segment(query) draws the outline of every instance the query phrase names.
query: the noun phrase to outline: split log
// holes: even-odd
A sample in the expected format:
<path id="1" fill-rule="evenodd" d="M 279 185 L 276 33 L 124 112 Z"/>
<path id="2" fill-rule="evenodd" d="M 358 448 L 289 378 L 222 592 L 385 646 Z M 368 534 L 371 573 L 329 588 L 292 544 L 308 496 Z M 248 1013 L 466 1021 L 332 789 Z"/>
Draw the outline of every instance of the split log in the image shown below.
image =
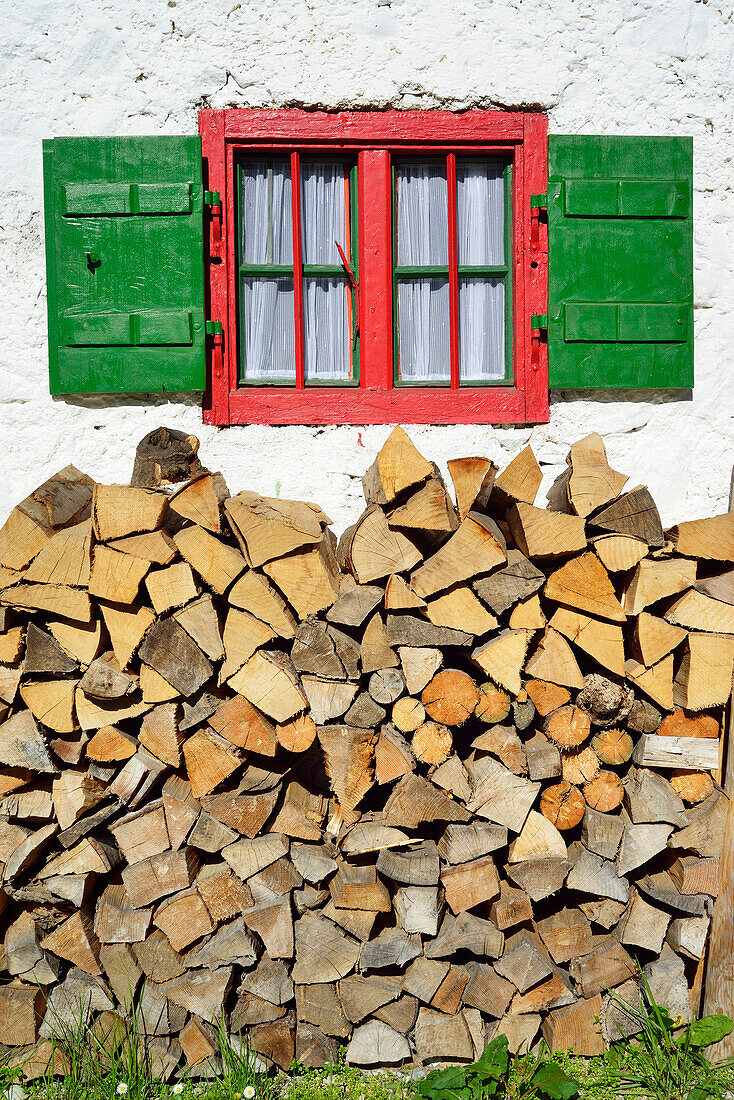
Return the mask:
<path id="1" fill-rule="evenodd" d="M 649 553 L 649 548 L 645 542 L 632 536 L 611 534 L 596 537 L 590 542 L 608 572 L 626 572 L 634 568 Z"/>
<path id="2" fill-rule="evenodd" d="M 496 570 L 489 575 L 473 582 L 473 586 L 482 601 L 486 604 L 497 614 L 502 614 L 520 602 L 530 597 L 540 589 L 545 582 L 545 575 L 518 550 L 513 548 L 507 548 L 507 563 L 503 568 Z"/>
<path id="3" fill-rule="evenodd" d="M 464 519 L 466 515 L 475 505 L 477 509 L 485 509 L 499 468 L 487 458 L 473 457 L 448 460 L 447 464 L 454 488 L 460 521 Z"/>
<path id="4" fill-rule="evenodd" d="M 536 929 L 555 964 L 561 964 L 586 955 L 592 950 L 593 944 L 589 920 L 577 909 L 563 909 L 536 923 Z"/>
<path id="5" fill-rule="evenodd" d="M 558 631 L 548 626 L 525 665 L 525 674 L 536 679 L 548 681 L 561 687 L 572 688 L 583 688 L 584 680 L 570 645 Z"/>
<path id="6" fill-rule="evenodd" d="M 603 1054 L 605 1050 L 605 1045 L 598 1022 L 602 1008 L 602 996 L 598 994 L 593 997 L 580 1000 L 571 1005 L 555 1009 L 549 1013 L 542 1025 L 543 1037 L 551 1052 L 571 1049 L 582 1056 L 591 1057 Z"/>
<path id="7" fill-rule="evenodd" d="M 580 552 L 586 548 L 585 524 L 583 518 L 560 513 L 548 512 L 525 503 L 518 503 L 509 510 L 507 518 L 514 541 L 522 553 L 532 561 L 548 562 Z"/>
<path id="8" fill-rule="evenodd" d="M 436 626 L 460 630 L 481 637 L 498 626 L 498 621 L 477 598 L 467 586 L 461 585 L 430 601 L 425 607 L 426 614 L 430 622 Z"/>
<path id="9" fill-rule="evenodd" d="M 664 560 L 646 558 L 640 562 L 624 591 L 623 606 L 627 615 L 638 615 L 647 607 L 668 596 L 674 595 L 685 590 L 693 585 L 696 579 L 696 562 L 679 558 Z"/>
<path id="10" fill-rule="evenodd" d="M 459 524 L 454 507 L 450 501 L 443 480 L 438 476 L 433 476 L 420 488 L 415 490 L 408 498 L 405 503 L 393 508 L 389 515 L 389 526 L 437 537 L 453 532 Z"/>
<path id="11" fill-rule="evenodd" d="M 473 908 L 483 902 L 490 902 L 499 895 L 499 881 L 493 856 L 489 854 L 471 862 L 446 868 L 441 872 L 441 882 L 444 888 L 446 902 L 453 913 L 457 914 Z"/>
<path id="12" fill-rule="evenodd" d="M 340 539 L 337 555 L 340 566 L 353 575 L 358 584 L 366 585 L 393 574 L 408 571 L 421 561 L 422 555 L 415 545 L 401 532 L 392 530 L 381 508 L 374 504 L 369 506 L 357 522 L 346 530 Z"/>
<path id="13" fill-rule="evenodd" d="M 599 665 L 617 675 L 623 676 L 625 672 L 624 642 L 621 627 L 591 617 L 580 612 L 565 608 L 559 608 L 550 619 L 551 626 L 580 649 L 597 661 Z"/>
<path id="14" fill-rule="evenodd" d="M 527 652 L 533 635 L 531 630 L 509 630 L 472 651 L 471 659 L 493 682 L 513 695 L 518 695 L 521 689 L 520 675 L 524 665 Z"/>
<path id="15" fill-rule="evenodd" d="M 473 784 L 472 800 L 466 805 L 469 811 L 514 831 L 520 832 L 540 787 L 540 783 L 534 783 L 515 775 L 497 761 L 487 757 L 472 761 L 468 768 Z"/>
<path id="16" fill-rule="evenodd" d="M 604 566 L 593 552 L 587 552 L 573 558 L 550 575 L 543 590 L 545 597 L 555 602 L 587 613 L 593 616 L 618 622 L 625 622 L 625 614 L 617 598 Z"/>
<path id="17" fill-rule="evenodd" d="M 374 462 L 362 479 L 365 500 L 383 505 L 392 503 L 404 491 L 422 483 L 433 473 L 433 466 L 420 455 L 402 427 L 398 426 L 392 432 L 378 454 Z"/>
<path id="18" fill-rule="evenodd" d="M 648 489 L 642 485 L 623 494 L 599 511 L 594 512 L 589 521 L 595 526 L 607 531 L 639 538 L 654 548 L 663 547 L 665 540 L 658 511 Z"/>
<path id="19" fill-rule="evenodd" d="M 424 598 L 483 573 L 487 573 L 507 561 L 504 540 L 494 521 L 479 513 L 469 512 L 456 531 L 439 550 L 411 575 L 411 586 L 418 596 Z"/>
<path id="20" fill-rule="evenodd" d="M 298 550 L 284 558 L 273 560 L 263 568 L 295 611 L 301 620 L 329 608 L 334 602 L 338 594 L 338 566 L 327 532 L 315 549 Z"/>

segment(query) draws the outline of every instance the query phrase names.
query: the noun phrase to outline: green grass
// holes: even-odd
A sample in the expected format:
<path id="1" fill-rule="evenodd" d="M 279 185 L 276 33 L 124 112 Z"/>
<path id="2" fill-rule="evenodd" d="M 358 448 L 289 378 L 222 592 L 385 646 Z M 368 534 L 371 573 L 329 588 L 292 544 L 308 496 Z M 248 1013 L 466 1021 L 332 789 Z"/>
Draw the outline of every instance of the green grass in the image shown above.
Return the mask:
<path id="1" fill-rule="evenodd" d="M 61 1057 L 67 1069 L 62 1078 L 52 1072 L 23 1087 L 28 1100 L 285 1100 L 417 1100 L 416 1087 L 408 1071 L 367 1072 L 345 1064 L 343 1047 L 336 1064 L 316 1070 L 294 1064 L 289 1074 L 270 1075 L 259 1071 L 256 1057 L 243 1039 L 228 1035 L 223 1021 L 215 1030 L 216 1051 L 212 1059 L 214 1072 L 210 1078 L 200 1078 L 182 1071 L 176 1083 L 157 1080 L 135 1012 L 126 1020 L 108 1015 L 112 1022 L 104 1033 L 99 1020 L 91 1028 L 83 1008 L 71 1023 L 58 1019 L 52 1021 L 55 1034 L 52 1040 L 57 1069 Z M 645 983 L 638 1006 L 626 1005 L 627 1010 L 639 1014 L 640 1035 L 613 1044 L 604 1056 L 587 1059 L 565 1052 L 549 1053 L 541 1043 L 540 1062 L 555 1064 L 578 1083 L 583 1100 L 617 1100 L 624 1095 L 646 1100 L 720 1100 L 734 1096 L 734 1064 L 708 1064 L 702 1049 L 716 1039 L 710 1036 L 723 1027 L 721 1016 L 684 1026 L 656 1003 Z M 526 1086 L 539 1058 L 529 1055 L 510 1059 L 508 1071 L 498 1096 L 506 1100 L 529 1096 Z M 11 1084 L 22 1084 L 22 1066 L 11 1066 L 12 1055 L 0 1056 L 0 1099 Z M 470 1100 L 486 1100 L 483 1089 Z M 463 1100 L 457 1096 L 442 1096 L 439 1100 Z"/>

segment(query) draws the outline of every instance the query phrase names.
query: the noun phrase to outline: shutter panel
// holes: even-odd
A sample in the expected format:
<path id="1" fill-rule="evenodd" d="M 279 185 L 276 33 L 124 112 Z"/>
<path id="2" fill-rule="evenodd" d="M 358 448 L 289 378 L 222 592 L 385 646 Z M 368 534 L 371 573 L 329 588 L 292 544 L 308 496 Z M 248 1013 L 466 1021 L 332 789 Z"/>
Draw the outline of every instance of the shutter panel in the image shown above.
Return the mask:
<path id="1" fill-rule="evenodd" d="M 50 377 L 50 393 L 134 392 L 202 390 L 205 385 L 205 336 L 201 143 L 199 135 L 111 138 L 58 138 L 44 142 L 44 172 Z"/>
<path id="2" fill-rule="evenodd" d="M 693 379 L 692 138 L 562 136 L 549 136 L 548 228 L 549 240 L 548 359 L 551 388 L 613 388 L 692 387 Z"/>

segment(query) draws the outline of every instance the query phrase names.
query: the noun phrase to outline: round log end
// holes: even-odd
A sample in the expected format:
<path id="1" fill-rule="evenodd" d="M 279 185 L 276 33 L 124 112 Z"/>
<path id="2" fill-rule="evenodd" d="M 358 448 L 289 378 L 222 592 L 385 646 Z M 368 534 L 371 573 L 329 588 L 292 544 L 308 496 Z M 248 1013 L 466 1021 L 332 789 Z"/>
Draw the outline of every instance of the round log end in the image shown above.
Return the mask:
<path id="1" fill-rule="evenodd" d="M 422 701 L 429 716 L 436 722 L 446 725 L 460 725 L 473 713 L 479 700 L 479 692 L 473 679 L 467 674 L 457 670 L 448 669 L 436 674 L 422 692 Z"/>
<path id="2" fill-rule="evenodd" d="M 541 797 L 540 808 L 543 815 L 562 831 L 575 827 L 582 819 L 584 815 L 586 804 L 584 797 L 578 789 L 566 781 L 562 781 L 547 788 Z"/>

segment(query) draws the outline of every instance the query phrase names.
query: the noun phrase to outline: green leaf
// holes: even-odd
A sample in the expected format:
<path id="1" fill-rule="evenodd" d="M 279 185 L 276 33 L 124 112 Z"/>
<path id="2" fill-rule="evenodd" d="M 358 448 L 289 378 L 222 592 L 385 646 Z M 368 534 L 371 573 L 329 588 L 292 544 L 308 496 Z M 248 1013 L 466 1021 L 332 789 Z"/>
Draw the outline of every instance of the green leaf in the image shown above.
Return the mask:
<path id="1" fill-rule="evenodd" d="M 731 1033 L 734 1028 L 734 1022 L 730 1017 L 721 1014 L 705 1017 L 693 1022 L 689 1029 L 689 1040 L 691 1045 L 697 1047 L 704 1047 L 719 1041 Z"/>
<path id="2" fill-rule="evenodd" d="M 693 1087 L 688 1094 L 687 1100 L 712 1100 L 713 1097 L 721 1095 L 714 1086 L 710 1088 L 705 1085 L 699 1085 Z"/>
<path id="3" fill-rule="evenodd" d="M 551 1062 L 547 1062 L 538 1066 L 531 1078 L 531 1082 L 540 1092 L 554 1100 L 570 1100 L 579 1093 L 579 1083 L 566 1074 L 560 1066 Z"/>
<path id="4" fill-rule="evenodd" d="M 499 1035 L 489 1043 L 476 1063 L 476 1069 L 495 1078 L 503 1077 L 507 1074 L 508 1064 L 508 1041 L 506 1035 Z"/>
<path id="5" fill-rule="evenodd" d="M 418 1084 L 418 1091 L 421 1096 L 431 1097 L 437 1100 L 437 1093 L 443 1090 L 459 1090 L 466 1086 L 466 1070 L 462 1067 L 449 1067 L 445 1069 L 432 1071 Z"/>

